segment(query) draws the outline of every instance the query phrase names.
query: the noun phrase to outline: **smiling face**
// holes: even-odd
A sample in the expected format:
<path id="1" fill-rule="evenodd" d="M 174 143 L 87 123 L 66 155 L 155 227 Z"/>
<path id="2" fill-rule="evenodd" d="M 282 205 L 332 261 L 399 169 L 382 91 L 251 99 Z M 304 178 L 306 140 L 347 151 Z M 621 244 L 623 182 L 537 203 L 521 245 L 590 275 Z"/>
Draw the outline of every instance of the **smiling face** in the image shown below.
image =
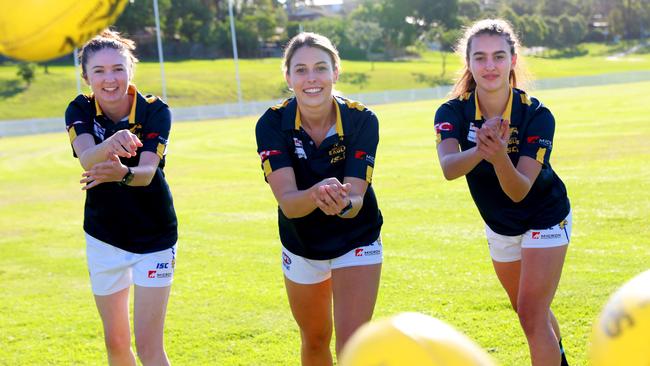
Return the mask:
<path id="1" fill-rule="evenodd" d="M 114 104 L 127 100 L 127 96 L 128 86 L 132 76 L 132 67 L 130 59 L 118 50 L 111 48 L 104 48 L 90 55 L 85 66 L 86 73 L 85 79 L 92 90 L 99 103 L 107 105 Z"/>
<path id="2" fill-rule="evenodd" d="M 338 80 L 338 70 L 334 65 L 329 53 L 319 48 L 306 46 L 297 49 L 291 58 L 287 72 L 285 76 L 287 83 L 293 90 L 299 104 L 312 107 L 321 106 L 327 103 L 331 103 L 333 84 Z"/>
<path id="3" fill-rule="evenodd" d="M 482 89 L 487 92 L 493 92 L 510 88 L 510 71 L 515 67 L 517 56 L 512 54 L 510 46 L 504 37 L 497 35 L 480 35 L 472 38 L 469 50 L 467 63 L 478 88 Z"/>

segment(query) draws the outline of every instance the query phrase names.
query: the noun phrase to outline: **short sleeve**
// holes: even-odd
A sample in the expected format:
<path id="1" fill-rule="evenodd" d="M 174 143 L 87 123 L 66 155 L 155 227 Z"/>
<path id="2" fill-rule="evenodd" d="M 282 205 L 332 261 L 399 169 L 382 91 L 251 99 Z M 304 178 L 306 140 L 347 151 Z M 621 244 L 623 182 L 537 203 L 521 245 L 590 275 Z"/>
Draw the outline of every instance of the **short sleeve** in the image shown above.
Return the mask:
<path id="1" fill-rule="evenodd" d="M 434 120 L 434 126 L 436 134 L 436 143 L 439 143 L 443 140 L 449 138 L 454 138 L 460 141 L 460 128 L 462 120 L 462 116 L 448 103 L 445 103 L 437 109 Z"/>
<path id="2" fill-rule="evenodd" d="M 534 115 L 528 126 L 520 146 L 520 156 L 527 156 L 538 161 L 544 165 L 548 165 L 552 149 L 555 126 L 555 121 L 553 116 L 549 110 L 541 106 Z"/>
<path id="3" fill-rule="evenodd" d="M 281 116 L 277 111 L 269 110 L 257 121 L 255 133 L 256 133 L 257 151 L 261 160 L 261 166 L 264 173 L 265 180 L 272 172 L 281 168 L 292 166 L 289 147 L 280 128 L 280 120 Z"/>
<path id="4" fill-rule="evenodd" d="M 352 137 L 350 142 L 346 144 L 346 160 L 344 173 L 344 177 L 355 177 L 365 180 L 369 185 L 372 181 L 372 177 L 375 163 L 375 157 L 379 140 L 379 131 L 378 120 L 375 114 L 368 110 L 364 112 L 368 115 L 363 121 L 360 127 Z"/>
<path id="5" fill-rule="evenodd" d="M 146 123 L 143 127 L 142 134 L 142 146 L 139 151 L 147 151 L 155 153 L 162 159 L 165 156 L 168 144 L 172 118 L 171 111 L 167 105 L 163 104 L 149 117 Z"/>
<path id="6" fill-rule="evenodd" d="M 90 101 L 86 99 L 84 95 L 80 95 L 68 105 L 65 114 L 66 130 L 67 128 L 71 144 L 76 138 L 76 137 L 84 133 L 93 134 L 93 113 L 90 107 Z"/>

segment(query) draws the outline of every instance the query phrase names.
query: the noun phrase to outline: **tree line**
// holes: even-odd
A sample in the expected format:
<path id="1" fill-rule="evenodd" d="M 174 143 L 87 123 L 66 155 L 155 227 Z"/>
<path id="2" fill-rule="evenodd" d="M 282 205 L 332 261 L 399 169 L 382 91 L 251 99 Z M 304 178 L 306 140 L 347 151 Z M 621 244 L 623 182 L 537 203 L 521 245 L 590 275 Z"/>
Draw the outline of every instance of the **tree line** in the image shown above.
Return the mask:
<path id="1" fill-rule="evenodd" d="M 480 18 L 489 17 L 501 17 L 510 21 L 523 39 L 524 45 L 531 47 L 538 46 L 556 49 L 571 49 L 581 42 L 608 42 L 646 37 L 650 30 L 650 0 L 387 0 L 347 0 L 357 6 L 345 15 L 302 21 L 289 20 L 286 9 L 299 7 L 309 0 L 234 0 L 234 13 L 238 50 L 242 57 L 260 57 L 272 55 L 291 37 L 301 30 L 318 32 L 330 37 L 345 58 L 358 59 L 389 59 L 405 55 L 414 47 L 430 45 L 446 50 L 451 50 L 462 26 Z M 209 58 L 232 57 L 232 49 L 227 0 L 159 0 L 161 29 L 166 58 Z M 117 29 L 136 39 L 139 44 L 139 54 L 143 57 L 154 57 L 156 53 L 153 6 L 150 0 L 136 0 L 129 4 L 115 25 Z"/>

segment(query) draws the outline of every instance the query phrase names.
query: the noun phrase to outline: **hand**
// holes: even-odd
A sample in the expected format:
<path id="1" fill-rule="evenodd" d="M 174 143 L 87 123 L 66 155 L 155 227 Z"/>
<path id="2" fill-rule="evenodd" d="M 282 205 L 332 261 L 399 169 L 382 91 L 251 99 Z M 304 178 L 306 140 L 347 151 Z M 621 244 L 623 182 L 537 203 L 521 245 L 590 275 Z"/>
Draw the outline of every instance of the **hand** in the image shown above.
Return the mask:
<path id="1" fill-rule="evenodd" d="M 507 158 L 507 148 L 509 137 L 509 121 L 496 117 L 486 121 L 477 132 L 477 149 L 482 158 L 493 164 L 500 159 Z"/>
<path id="2" fill-rule="evenodd" d="M 82 187 L 82 190 L 87 190 L 105 182 L 110 182 L 121 181 L 128 170 L 126 166 L 122 164 L 118 156 L 114 154 L 109 156 L 107 161 L 95 164 L 90 170 L 83 173 L 80 182 L 81 183 L 86 185 Z"/>
<path id="3" fill-rule="evenodd" d="M 120 157 L 130 158 L 136 155 L 137 148 L 143 146 L 143 145 L 139 138 L 128 130 L 120 130 L 105 141 L 107 156 L 116 155 Z"/>
<path id="4" fill-rule="evenodd" d="M 335 215 L 348 205 L 350 201 L 349 194 L 351 187 L 350 183 L 343 184 L 335 178 L 327 178 L 314 186 L 312 190 L 311 197 L 319 208 L 327 215 Z"/>

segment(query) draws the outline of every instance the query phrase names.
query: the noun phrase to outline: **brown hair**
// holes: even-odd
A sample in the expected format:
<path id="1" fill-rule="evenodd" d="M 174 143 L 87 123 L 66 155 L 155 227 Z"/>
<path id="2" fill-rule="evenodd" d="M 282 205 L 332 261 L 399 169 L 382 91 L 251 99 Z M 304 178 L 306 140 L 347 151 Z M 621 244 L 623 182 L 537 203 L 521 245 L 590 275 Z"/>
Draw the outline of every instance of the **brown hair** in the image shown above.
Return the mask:
<path id="1" fill-rule="evenodd" d="M 285 74 L 289 74 L 290 63 L 293 56 L 297 50 L 303 47 L 309 47 L 321 49 L 329 54 L 334 68 L 336 70 L 341 70 L 341 61 L 337 50 L 330 40 L 326 37 L 319 34 L 308 32 L 302 32 L 292 38 L 287 44 L 284 51 L 282 66 L 282 69 Z"/>
<path id="2" fill-rule="evenodd" d="M 449 95 L 452 99 L 460 96 L 476 88 L 476 83 L 468 66 L 469 62 L 469 54 L 472 40 L 476 37 L 482 35 L 491 35 L 503 37 L 510 47 L 510 54 L 518 56 L 516 66 L 510 71 L 509 80 L 511 87 L 525 87 L 530 86 L 530 75 L 525 67 L 520 55 L 519 51 L 521 44 L 511 25 L 507 21 L 500 19 L 483 19 L 472 24 L 470 27 L 466 28 L 463 36 L 458 42 L 455 49 L 464 62 L 464 66 L 460 73 L 460 76 L 455 83 L 452 90 Z"/>
<path id="3" fill-rule="evenodd" d="M 121 37 L 119 32 L 113 31 L 109 29 L 106 29 L 84 44 L 79 53 L 79 61 L 82 67 L 82 77 L 86 80 L 87 74 L 86 65 L 90 56 L 99 51 L 106 48 L 114 49 L 125 55 L 130 62 L 131 71 L 133 71 L 134 66 L 138 61 L 133 52 L 135 49 L 135 42 L 127 38 Z"/>

